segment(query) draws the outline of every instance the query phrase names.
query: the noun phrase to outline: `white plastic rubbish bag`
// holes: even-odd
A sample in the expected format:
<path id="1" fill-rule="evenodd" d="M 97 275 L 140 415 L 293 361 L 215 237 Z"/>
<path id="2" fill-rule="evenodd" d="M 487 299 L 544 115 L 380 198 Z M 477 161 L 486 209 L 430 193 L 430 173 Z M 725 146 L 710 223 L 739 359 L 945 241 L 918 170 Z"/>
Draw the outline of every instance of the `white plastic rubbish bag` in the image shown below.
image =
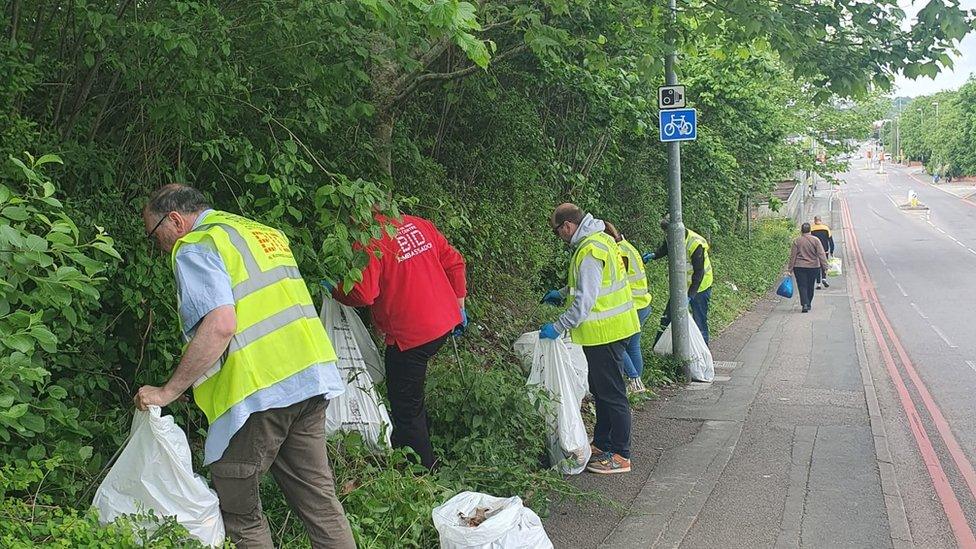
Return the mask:
<path id="1" fill-rule="evenodd" d="M 476 492 L 462 492 L 432 510 L 432 518 L 439 535 L 441 549 L 549 549 L 553 547 L 537 514 L 524 506 L 520 497 L 500 498 Z"/>
<path id="2" fill-rule="evenodd" d="M 526 374 L 530 372 L 533 364 L 537 343 L 539 340 L 539 331 L 533 331 L 521 335 L 515 342 L 513 346 L 514 351 L 522 358 Z M 562 340 L 569 354 L 571 364 L 586 385 L 588 371 L 586 358 L 581 345 L 574 344 L 567 334 Z"/>
<path id="3" fill-rule="evenodd" d="M 161 417 L 160 407 L 152 406 L 145 412 L 137 410 L 133 419 L 129 440 L 113 466 L 97 490 L 92 505 L 98 510 L 101 523 L 110 523 L 121 515 L 141 513 L 151 510 L 158 516 L 172 516 L 195 537 L 205 544 L 215 546 L 223 544 L 225 534 L 217 494 L 210 489 L 203 478 L 193 473 L 189 446 L 185 434 L 175 423 L 172 416 Z"/>
<path id="4" fill-rule="evenodd" d="M 558 340 L 540 339 L 538 332 L 530 332 L 522 335 L 515 343 L 516 351 L 533 341 L 531 369 L 526 385 L 542 385 L 555 401 L 555 410 L 547 417 L 548 431 L 548 447 L 551 464 L 559 466 L 563 474 L 578 474 L 584 470 L 591 455 L 589 440 L 580 410 L 582 400 L 588 389 L 586 360 L 581 347 Z M 571 348 L 576 346 L 578 355 Z"/>
<path id="5" fill-rule="evenodd" d="M 827 276 L 842 276 L 842 259 L 835 257 L 831 257 L 828 261 L 828 267 Z"/>
<path id="6" fill-rule="evenodd" d="M 367 356 L 377 364 L 381 364 L 376 349 L 365 327 L 353 308 L 341 304 L 326 296 L 320 315 L 338 357 L 337 366 L 346 384 L 345 392 L 332 400 L 326 411 L 326 434 L 331 435 L 339 431 L 351 432 L 356 431 L 360 432 L 365 442 L 373 451 L 382 452 L 391 447 L 390 439 L 392 427 L 388 413 L 375 388 Z"/>
<path id="7" fill-rule="evenodd" d="M 711 353 L 690 313 L 687 318 L 689 326 L 691 354 L 692 358 L 689 368 L 691 381 L 710 382 L 714 379 L 714 365 Z M 653 350 L 656 354 L 667 355 L 673 354 L 671 325 L 669 325 L 655 345 Z"/>

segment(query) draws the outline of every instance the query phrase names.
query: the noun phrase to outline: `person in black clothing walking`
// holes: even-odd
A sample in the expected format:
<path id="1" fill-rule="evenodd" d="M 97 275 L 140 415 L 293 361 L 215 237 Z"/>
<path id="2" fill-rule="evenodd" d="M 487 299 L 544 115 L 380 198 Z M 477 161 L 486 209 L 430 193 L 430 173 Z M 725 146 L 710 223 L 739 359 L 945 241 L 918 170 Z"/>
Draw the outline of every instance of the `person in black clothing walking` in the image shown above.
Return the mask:
<path id="1" fill-rule="evenodd" d="M 834 242 L 829 226 L 823 224 L 820 216 L 815 216 L 813 225 L 811 228 L 811 234 L 819 239 L 828 258 L 832 257 L 835 249 Z M 829 288 L 829 284 L 827 280 L 826 272 L 818 274 L 816 281 L 816 289 L 821 289 L 821 286 Z"/>

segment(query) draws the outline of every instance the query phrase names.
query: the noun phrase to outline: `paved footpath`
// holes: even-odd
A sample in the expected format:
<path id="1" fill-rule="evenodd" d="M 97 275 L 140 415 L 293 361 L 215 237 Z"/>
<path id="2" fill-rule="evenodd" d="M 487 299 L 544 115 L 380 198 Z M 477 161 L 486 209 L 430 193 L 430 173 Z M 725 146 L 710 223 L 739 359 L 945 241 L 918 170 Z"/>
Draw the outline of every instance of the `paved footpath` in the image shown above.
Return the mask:
<path id="1" fill-rule="evenodd" d="M 561 505 L 545 524 L 557 547 L 877 547 L 908 546 L 912 542 L 897 486 L 893 479 L 886 435 L 852 311 L 849 282 L 844 276 L 831 279 L 831 288 L 816 292 L 811 313 L 800 314 L 798 300 L 768 299 L 751 327 L 737 328 L 738 321 L 712 346 L 715 359 L 721 361 L 714 384 L 683 389 L 653 405 L 643 430 L 667 435 L 661 424 L 687 426 L 680 439 L 657 439 L 651 442 L 653 459 L 636 455 L 635 464 L 652 470 L 631 477 L 632 492 L 584 478 L 584 486 L 603 492 L 629 510 L 622 514 L 594 511 L 592 504 L 584 505 L 582 516 Z M 838 252 L 844 248 L 839 212 L 834 213 L 829 193 L 812 200 L 810 218 L 816 212 L 831 221 Z M 741 340 L 739 344 L 722 345 L 729 338 Z"/>

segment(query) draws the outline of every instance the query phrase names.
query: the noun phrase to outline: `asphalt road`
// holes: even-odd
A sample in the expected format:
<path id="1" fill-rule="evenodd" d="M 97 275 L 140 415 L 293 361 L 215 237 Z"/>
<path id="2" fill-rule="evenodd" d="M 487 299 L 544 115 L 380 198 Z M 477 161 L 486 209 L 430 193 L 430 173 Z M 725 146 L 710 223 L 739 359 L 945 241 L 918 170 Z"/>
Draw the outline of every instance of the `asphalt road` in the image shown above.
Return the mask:
<path id="1" fill-rule="evenodd" d="M 916 547 L 968 546 L 973 542 L 976 514 L 976 415 L 973 404 L 976 390 L 976 294 L 972 289 L 976 264 L 976 204 L 928 184 L 928 178 L 914 169 L 888 166 L 886 174 L 881 174 L 857 160 L 840 188 L 841 207 L 846 209 L 854 244 L 845 249 L 849 270 L 856 268 L 858 256 L 864 270 L 862 283 L 869 291 L 855 299 L 863 309 L 873 306 L 863 333 L 888 434 L 896 476 Z M 929 210 L 906 210 L 900 206 L 907 203 L 910 188 Z"/>

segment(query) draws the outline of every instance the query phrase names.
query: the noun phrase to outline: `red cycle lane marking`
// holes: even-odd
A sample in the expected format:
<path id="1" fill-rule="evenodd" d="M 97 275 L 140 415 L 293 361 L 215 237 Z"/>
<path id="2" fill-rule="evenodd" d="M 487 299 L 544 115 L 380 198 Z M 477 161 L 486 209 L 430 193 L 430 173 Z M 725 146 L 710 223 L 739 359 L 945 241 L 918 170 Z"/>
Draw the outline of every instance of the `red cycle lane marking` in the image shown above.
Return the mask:
<path id="1" fill-rule="evenodd" d="M 900 402 L 909 420 L 910 427 L 932 482 L 959 546 L 970 548 L 976 547 L 976 537 L 969 525 L 958 499 L 949 482 L 943 467 L 923 425 L 919 412 L 896 366 L 891 350 L 885 342 L 878 318 L 882 317 L 889 337 L 899 351 L 899 356 L 906 364 L 906 370 L 913 371 L 908 365 L 907 354 L 903 354 L 904 350 L 886 318 L 875 291 L 855 234 L 849 208 L 846 199 L 841 197 L 842 216 L 846 238 L 859 282 L 860 292 L 865 302 L 865 308 L 872 331 L 881 352 L 886 368 L 898 394 Z M 923 395 L 923 400 L 934 421 L 937 416 L 944 423 L 944 418 L 916 375 L 911 379 L 921 394 L 929 396 L 928 401 Z M 937 427 L 940 435 L 946 443 L 962 473 L 966 478 L 966 469 L 954 453 L 947 437 L 958 446 L 946 423 L 946 432 Z M 960 455 L 961 460 L 972 472 L 972 467 L 964 455 Z"/>
<path id="2" fill-rule="evenodd" d="M 868 295 L 874 296 L 871 302 L 875 304 L 878 317 L 905 368 L 907 375 L 918 392 L 925 407 L 932 417 L 933 423 L 946 445 L 949 452 L 965 481 L 972 495 L 976 500 L 976 471 L 952 432 L 951 427 L 920 377 L 914 364 L 894 330 L 878 298 L 873 284 L 867 284 L 864 288 Z M 860 247 L 854 236 L 854 245 L 863 266 L 863 258 L 860 254 Z M 850 221 L 850 211 L 845 199 L 843 205 Z M 865 266 L 863 279 L 870 280 L 869 275 Z"/>

